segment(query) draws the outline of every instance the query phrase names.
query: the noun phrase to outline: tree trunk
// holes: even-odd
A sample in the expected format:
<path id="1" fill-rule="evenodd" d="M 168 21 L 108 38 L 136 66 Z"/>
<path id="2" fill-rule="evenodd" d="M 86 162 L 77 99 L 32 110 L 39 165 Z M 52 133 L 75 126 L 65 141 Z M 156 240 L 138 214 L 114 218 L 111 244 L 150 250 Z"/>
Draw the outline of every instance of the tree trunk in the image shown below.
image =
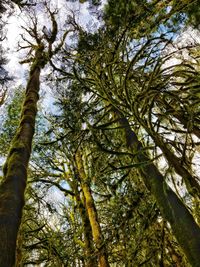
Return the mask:
<path id="1" fill-rule="evenodd" d="M 109 267 L 109 265 L 107 257 L 106 249 L 103 237 L 98 219 L 98 217 L 96 209 L 94 202 L 89 185 L 88 184 L 88 180 L 85 173 L 81 155 L 79 151 L 76 154 L 76 162 L 79 176 L 81 183 L 81 185 L 85 199 L 85 203 L 92 231 L 93 238 L 95 243 L 98 254 L 98 263 L 99 267 Z"/>
<path id="2" fill-rule="evenodd" d="M 0 187 L 0 267 L 13 267 L 15 263 L 15 255 L 17 234 L 21 222 L 22 212 L 24 204 L 24 192 L 26 187 L 27 171 L 31 150 L 35 126 L 35 122 L 37 111 L 37 102 L 39 98 L 38 91 L 39 93 L 39 81 L 41 68 L 43 67 L 42 60 L 43 47 L 40 47 L 36 52 L 34 61 L 30 71 L 30 77 L 27 86 L 25 100 L 22 108 L 21 121 L 11 144 L 10 149 L 4 168 L 4 177 Z"/>
<path id="3" fill-rule="evenodd" d="M 137 162 L 141 164 L 140 171 L 142 175 L 144 183 L 154 196 L 160 209 L 161 213 L 167 220 L 170 224 L 174 235 L 179 243 L 185 254 L 188 260 L 193 267 L 198 267 L 200 262 L 200 228 L 196 223 L 193 217 L 190 213 L 186 207 L 173 191 L 167 184 L 164 178 L 157 168 L 150 160 L 141 143 L 138 139 L 136 135 L 132 130 L 127 120 L 119 111 L 115 110 L 115 112 L 119 117 L 121 126 L 124 128 L 126 136 L 126 140 L 128 148 L 132 150 L 136 153 L 137 157 Z"/>
<path id="4" fill-rule="evenodd" d="M 84 194 L 81 200 L 79 189 L 78 191 L 78 189 L 76 181 L 74 182 L 73 183 L 73 192 L 75 193 L 75 197 L 78 208 L 81 218 L 83 226 L 83 231 L 85 247 L 84 249 L 85 253 L 85 257 L 84 259 L 85 263 L 85 267 L 93 267 L 97 266 L 97 262 L 96 258 L 94 254 L 94 250 L 92 236 L 92 231 L 90 223 L 86 209 L 85 204 L 85 199 Z"/>

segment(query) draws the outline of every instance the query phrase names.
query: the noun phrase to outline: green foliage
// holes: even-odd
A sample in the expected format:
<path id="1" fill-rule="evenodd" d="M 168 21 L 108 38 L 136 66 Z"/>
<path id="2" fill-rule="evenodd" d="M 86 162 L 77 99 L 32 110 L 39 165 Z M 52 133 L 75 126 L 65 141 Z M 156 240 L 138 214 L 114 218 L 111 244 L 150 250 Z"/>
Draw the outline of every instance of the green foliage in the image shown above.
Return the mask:
<path id="1" fill-rule="evenodd" d="M 10 103 L 8 103 L 6 108 L 7 116 L 6 116 L 4 121 L 3 121 L 1 130 L 0 135 L 0 145 L 1 155 L 5 155 L 8 151 L 10 144 L 10 143 L 14 136 L 18 125 L 19 124 L 21 111 L 22 106 L 24 99 L 24 89 L 21 87 L 17 88 L 16 88 L 13 96 Z"/>

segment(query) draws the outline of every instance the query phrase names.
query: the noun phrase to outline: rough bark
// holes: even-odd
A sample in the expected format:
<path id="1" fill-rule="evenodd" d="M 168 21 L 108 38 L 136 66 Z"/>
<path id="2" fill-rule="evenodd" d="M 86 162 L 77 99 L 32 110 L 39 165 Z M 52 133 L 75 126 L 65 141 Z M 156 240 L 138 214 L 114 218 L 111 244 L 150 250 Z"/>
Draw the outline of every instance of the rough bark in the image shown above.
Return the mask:
<path id="1" fill-rule="evenodd" d="M 186 207 L 174 192 L 167 184 L 163 176 L 159 171 L 156 166 L 152 163 L 141 143 L 138 139 L 136 135 L 132 130 L 129 124 L 127 119 L 119 112 L 115 111 L 118 115 L 120 119 L 120 125 L 124 128 L 126 136 L 126 140 L 128 148 L 132 150 L 136 153 L 137 157 L 136 158 L 137 162 L 141 164 L 140 170 L 143 178 L 144 183 L 154 196 L 160 209 L 161 213 L 166 220 L 170 223 L 173 233 L 180 245 L 188 260 L 193 267 L 198 267 L 200 262 L 200 229 L 193 217 L 190 213 Z"/>
<path id="2" fill-rule="evenodd" d="M 4 168 L 4 175 L 3 180 L 0 186 L 0 267 L 12 267 L 15 263 L 15 255 L 17 234 L 21 222 L 22 212 L 24 204 L 24 192 L 26 187 L 27 171 L 31 150 L 35 126 L 35 122 L 37 111 L 37 102 L 39 98 L 39 81 L 41 68 L 43 67 L 42 58 L 43 47 L 39 47 L 35 55 L 35 59 L 31 67 L 29 80 L 27 84 L 25 100 L 23 106 L 21 116 L 21 120 L 18 128 L 10 147 L 10 149 Z"/>
<path id="3" fill-rule="evenodd" d="M 81 188 L 82 188 L 85 199 L 85 203 L 92 231 L 93 239 L 97 250 L 98 256 L 98 266 L 101 267 L 109 267 L 108 259 L 107 257 L 106 248 L 100 226 L 96 209 L 89 185 L 88 184 L 88 180 L 85 173 L 81 155 L 82 154 L 78 151 L 76 154 L 76 162 L 79 176 L 81 183 Z"/>

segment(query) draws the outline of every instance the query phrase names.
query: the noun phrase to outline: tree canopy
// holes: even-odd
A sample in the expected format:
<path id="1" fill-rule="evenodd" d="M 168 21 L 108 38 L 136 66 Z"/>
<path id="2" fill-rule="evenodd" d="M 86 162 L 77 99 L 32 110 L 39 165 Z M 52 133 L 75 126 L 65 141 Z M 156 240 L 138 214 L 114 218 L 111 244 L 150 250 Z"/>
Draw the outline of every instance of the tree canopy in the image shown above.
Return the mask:
<path id="1" fill-rule="evenodd" d="M 0 267 L 23 266 L 57 266 L 90 267 L 189 266 L 198 267 L 200 260 L 200 206 L 199 157 L 200 119 L 199 40 L 197 35 L 199 26 L 198 21 L 199 12 L 198 1 L 189 0 L 181 1 L 123 1 L 62 1 L 62 7 L 55 1 L 12 1 L 11 5 L 0 4 L 1 12 L 14 8 L 19 8 L 22 16 L 27 23 L 22 25 L 23 33 L 17 49 L 23 57 L 19 64 L 27 64 L 26 85 L 17 85 L 12 81 L 12 92 L 6 89 L 6 79 L 2 89 L 9 97 L 2 97 L 2 109 L 5 113 L 0 132 L 0 147 L 1 157 L 4 163 L 0 189 Z"/>

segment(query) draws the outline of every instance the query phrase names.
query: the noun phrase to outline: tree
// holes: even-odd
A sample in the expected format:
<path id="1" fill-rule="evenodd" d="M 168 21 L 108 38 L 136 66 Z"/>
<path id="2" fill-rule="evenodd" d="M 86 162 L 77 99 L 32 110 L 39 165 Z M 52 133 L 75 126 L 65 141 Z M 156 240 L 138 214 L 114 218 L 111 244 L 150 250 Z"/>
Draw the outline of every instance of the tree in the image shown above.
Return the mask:
<path id="1" fill-rule="evenodd" d="M 42 165 L 41 168 L 48 177 L 40 181 L 45 183 L 51 184 L 64 191 L 60 186 L 61 181 L 66 182 L 71 185 L 72 180 L 81 188 L 79 181 L 80 179 L 75 170 L 74 174 L 69 173 L 65 181 L 61 178 L 57 178 L 57 186 L 55 182 L 55 174 L 48 178 L 49 171 L 45 171 L 43 166 L 51 165 L 55 172 L 59 171 L 62 165 L 67 165 L 66 169 L 68 170 L 74 166 L 73 160 L 66 163 L 69 156 L 66 151 L 70 154 L 77 150 L 81 146 L 85 151 L 82 155 L 82 159 L 84 163 L 84 170 L 87 174 L 87 188 L 92 191 L 92 195 L 96 194 L 94 199 L 98 200 L 101 204 L 95 201 L 95 204 L 101 225 L 104 225 L 104 233 L 105 241 L 108 252 L 109 262 L 125 263 L 130 264 L 144 264 L 148 261 L 157 264 L 160 255 L 163 255 L 161 247 L 158 244 L 163 240 L 156 234 L 157 244 L 154 245 L 158 247 L 156 251 L 152 252 L 152 244 L 150 248 L 141 249 L 143 257 L 139 254 L 139 245 L 142 239 L 144 245 L 146 235 L 137 231 L 143 227 L 147 229 L 147 236 L 154 222 L 157 230 L 162 228 L 158 218 L 154 213 L 148 216 L 156 219 L 149 222 L 141 215 L 144 214 L 145 204 L 138 207 L 138 212 L 142 218 L 137 220 L 135 211 L 135 206 L 139 200 L 144 189 L 141 184 L 141 180 L 137 182 L 141 186 L 136 199 L 129 197 L 129 201 L 124 203 L 121 213 L 122 214 L 119 218 L 119 210 L 123 203 L 116 201 L 125 189 L 123 183 L 128 176 L 133 184 L 134 194 L 137 192 L 136 182 L 138 177 L 134 171 L 129 172 L 125 171 L 137 166 L 133 161 L 134 154 L 125 152 L 127 148 L 122 139 L 124 129 L 117 128 L 118 120 L 109 121 L 110 116 L 109 111 L 109 106 L 103 109 L 104 103 L 94 95 L 90 95 L 90 101 L 81 101 L 81 96 L 82 92 L 76 81 L 67 85 L 63 82 L 58 84 L 59 106 L 61 109 L 56 117 L 50 119 L 51 124 L 49 132 L 49 139 L 43 143 L 46 147 L 50 146 L 55 146 L 55 150 L 48 153 L 44 153 L 39 160 L 37 165 Z M 131 219 L 132 223 L 128 231 L 130 241 L 123 239 L 123 232 L 121 232 L 121 226 L 125 230 Z M 173 255 L 178 258 L 176 250 L 169 242 L 168 244 L 171 253 L 164 256 L 169 259 Z M 91 130 L 82 128 L 82 123 L 87 123 L 92 119 L 94 129 Z M 124 250 L 124 257 L 112 257 L 113 253 Z M 115 201 L 120 205 L 113 210 L 113 204 Z M 139 240 L 134 246 L 133 241 L 137 235 Z M 111 216 L 109 209 L 115 219 L 110 221 Z M 78 210 L 80 210 L 80 202 L 77 201 Z M 156 206 L 150 200 L 149 206 Z M 132 230 L 139 225 L 138 230 Z M 115 150 L 108 149 L 112 146 Z M 46 156 L 46 162 L 42 161 Z M 128 191 L 129 196 L 132 191 Z M 126 197 L 120 199 L 126 200 Z M 76 192 L 72 189 L 72 193 Z M 74 189 L 74 186 L 69 187 Z M 131 231 L 134 231 L 132 236 Z M 153 229 L 151 233 L 153 236 Z M 67 195 L 71 195 L 66 192 Z"/>
<path id="2" fill-rule="evenodd" d="M 39 98 L 38 92 L 40 88 L 39 83 L 41 68 L 42 70 L 56 52 L 56 50 L 53 50 L 52 46 L 56 39 L 58 31 L 54 13 L 46 5 L 46 9 L 50 17 L 52 23 L 52 27 L 50 36 L 40 35 L 38 32 L 38 24 L 37 19 L 33 17 L 32 20 L 33 25 L 32 28 L 26 29 L 27 33 L 31 36 L 36 43 L 34 44 L 24 38 L 24 40 L 28 42 L 28 46 L 24 46 L 30 48 L 29 55 L 31 56 L 20 63 L 31 63 L 31 66 L 29 74 L 29 79 L 27 83 L 25 98 L 22 109 L 20 122 L 10 146 L 10 150 L 4 167 L 4 176 L 0 188 L 0 233 L 1 237 L 0 244 L 1 253 L 0 258 L 0 266 L 13 266 L 15 259 L 15 251 L 17 234 L 21 221 L 22 211 L 24 204 L 24 193 L 26 186 L 28 164 L 31 152 L 32 142 L 35 126 L 35 120 L 37 112 L 37 102 Z M 63 45 L 64 40 L 63 38 L 56 48 L 58 50 Z"/>
<path id="3" fill-rule="evenodd" d="M 172 66 L 163 70 L 163 64 L 169 56 L 162 57 L 161 53 L 170 42 L 163 35 L 156 37 L 154 32 L 145 38 L 132 40 L 131 29 L 127 29 L 127 25 L 122 25 L 118 34 L 115 33 L 115 41 L 110 40 L 110 36 L 105 34 L 103 39 L 103 32 L 101 32 L 101 42 L 96 47 L 92 44 L 86 32 L 84 37 L 85 45 L 84 47 L 85 51 L 81 53 L 80 42 L 77 51 L 79 54 L 74 70 L 75 77 L 80 82 L 79 86 L 85 89 L 89 92 L 94 93 L 104 101 L 106 106 L 111 106 L 110 112 L 110 116 L 115 118 L 119 121 L 119 125 L 124 129 L 127 149 L 135 155 L 134 165 L 140 164 L 140 173 L 146 186 L 156 198 L 158 205 L 164 218 L 170 222 L 173 232 L 193 267 L 199 265 L 199 242 L 200 230 L 193 217 L 175 192 L 170 188 L 158 167 L 153 162 L 152 154 L 148 147 L 147 142 L 145 142 L 145 135 L 149 136 L 149 144 L 155 145 L 155 151 L 157 151 L 157 147 L 162 150 L 164 158 L 168 161 L 168 166 L 173 168 L 176 173 L 181 176 L 185 183 L 188 192 L 198 201 L 199 195 L 199 185 L 195 176 L 189 172 L 186 162 L 187 161 L 191 167 L 191 161 L 188 162 L 190 151 L 186 152 L 185 146 L 180 147 L 176 141 L 167 143 L 168 135 L 164 136 L 160 131 L 160 123 L 163 122 L 163 128 L 167 130 L 166 120 L 160 120 L 160 113 L 155 110 L 162 106 L 162 101 L 160 101 L 160 96 L 164 96 L 168 103 L 173 99 L 177 99 L 178 107 L 183 110 L 182 105 L 180 103 L 184 97 L 180 94 L 177 98 L 177 93 L 181 89 L 189 93 L 190 87 L 185 82 L 178 82 L 181 77 L 197 75 L 196 70 L 190 65 L 182 63 L 183 70 L 176 72 Z M 169 113 L 178 132 L 181 128 L 176 123 L 173 113 Z M 80 39 L 82 42 L 83 32 L 74 21 L 75 28 L 80 32 Z M 186 159 L 184 164 L 179 163 L 181 159 L 180 155 L 184 155 Z M 113 151 L 102 144 L 102 148 L 108 151 Z M 184 111 L 186 118 L 190 118 L 190 114 Z M 174 86 L 175 83 L 179 86 L 174 92 Z M 138 139 L 143 139 L 144 145 Z M 87 49 L 87 41 L 90 42 Z M 183 237 L 182 232 L 183 230 L 185 234 Z M 130 123 L 134 124 L 131 128 Z M 154 121 L 157 116 L 158 120 Z M 89 122 L 88 126 L 92 127 Z M 193 72 L 189 71 L 193 68 Z M 136 44 L 134 47 L 134 40 Z"/>

